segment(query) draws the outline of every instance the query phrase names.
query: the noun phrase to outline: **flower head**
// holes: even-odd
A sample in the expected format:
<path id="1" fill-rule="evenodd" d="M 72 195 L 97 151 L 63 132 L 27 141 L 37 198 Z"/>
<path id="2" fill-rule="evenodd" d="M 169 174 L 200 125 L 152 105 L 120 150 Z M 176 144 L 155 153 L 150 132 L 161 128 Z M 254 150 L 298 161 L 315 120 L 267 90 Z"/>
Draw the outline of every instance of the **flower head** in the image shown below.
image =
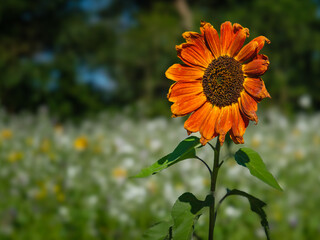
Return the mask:
<path id="1" fill-rule="evenodd" d="M 20 151 L 15 151 L 11 152 L 8 156 L 8 161 L 12 163 L 16 162 L 22 159 L 23 159 L 24 156 L 22 152 Z"/>
<path id="2" fill-rule="evenodd" d="M 79 151 L 81 151 L 85 150 L 88 146 L 89 145 L 88 140 L 85 136 L 80 136 L 82 137 L 77 137 L 79 138 L 75 139 L 74 144 L 74 148 Z"/>
<path id="3" fill-rule="evenodd" d="M 1 132 L 1 137 L 4 139 L 8 139 L 12 138 L 13 133 L 12 132 L 10 129 L 3 129 Z"/>
<path id="4" fill-rule="evenodd" d="M 127 177 L 127 170 L 123 168 L 119 167 L 116 168 L 115 167 L 112 171 L 112 174 L 114 178 L 118 179 L 122 179 L 126 177 Z"/>
<path id="5" fill-rule="evenodd" d="M 263 99 L 270 96 L 261 77 L 267 71 L 269 64 L 268 56 L 259 53 L 266 42 L 271 43 L 266 37 L 262 36 L 255 38 L 243 47 L 245 40 L 249 35 L 249 30 L 236 23 L 232 24 L 228 21 L 221 25 L 220 34 L 220 38 L 216 29 L 209 23 L 201 22 L 201 33 L 191 32 L 185 32 L 182 36 L 186 39 L 186 43 L 176 46 L 177 55 L 185 64 L 173 64 L 166 72 L 167 78 L 176 81 L 169 89 L 168 98 L 174 104 L 170 107 L 174 117 L 187 115 L 192 113 L 184 125 L 189 134 L 193 132 L 200 132 L 201 136 L 201 143 L 204 145 L 212 139 L 218 136 L 222 146 L 225 139 L 225 135 L 229 132 L 231 139 L 237 144 L 244 143 L 243 136 L 250 120 L 258 123 L 258 118 L 256 114 L 257 108 L 257 103 Z"/>

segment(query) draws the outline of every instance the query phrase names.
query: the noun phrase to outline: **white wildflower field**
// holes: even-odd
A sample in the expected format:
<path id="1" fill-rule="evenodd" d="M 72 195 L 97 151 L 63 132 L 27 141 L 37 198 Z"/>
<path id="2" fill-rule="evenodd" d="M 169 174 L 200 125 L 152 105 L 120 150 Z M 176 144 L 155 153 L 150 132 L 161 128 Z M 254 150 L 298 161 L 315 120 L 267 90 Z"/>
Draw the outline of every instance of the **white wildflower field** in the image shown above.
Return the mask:
<path id="1" fill-rule="evenodd" d="M 133 118 L 126 114 L 103 113 L 96 117 L 85 119 L 78 123 L 55 123 L 47 113 L 10 115 L 0 111 L 0 239 L 30 239 L 34 240 L 89 239 L 141 239 L 146 229 L 161 220 L 169 217 L 171 208 L 175 200 L 185 191 L 193 192 L 199 199 L 204 199 L 209 190 L 209 173 L 203 164 L 197 159 L 189 159 L 166 170 L 143 180 L 130 177 L 173 150 L 187 135 L 183 127 L 183 119 L 173 119 L 162 117 L 150 119 Z M 218 195 L 223 196 L 226 191 L 224 186 L 250 192 L 269 204 L 265 209 L 268 217 L 272 239 L 297 240 L 317 239 L 320 235 L 320 211 L 318 205 L 320 201 L 320 158 L 320 114 L 300 114 L 289 120 L 275 109 L 259 114 L 259 125 L 251 124 L 244 135 L 245 145 L 223 144 L 222 151 L 223 168 L 219 174 Z M 216 231 L 216 239 L 266 239 L 263 230 L 259 223 L 259 217 L 251 212 L 247 200 L 232 196 L 219 210 Z M 247 169 L 238 165 L 230 156 L 241 147 L 249 147 L 257 151 L 284 190 L 280 192 L 261 183 L 250 175 Z M 207 214 L 199 218 L 197 226 L 198 239 L 207 239 Z M 200 157 L 212 165 L 213 154 L 209 146 L 204 146 L 205 151 L 198 152 Z"/>

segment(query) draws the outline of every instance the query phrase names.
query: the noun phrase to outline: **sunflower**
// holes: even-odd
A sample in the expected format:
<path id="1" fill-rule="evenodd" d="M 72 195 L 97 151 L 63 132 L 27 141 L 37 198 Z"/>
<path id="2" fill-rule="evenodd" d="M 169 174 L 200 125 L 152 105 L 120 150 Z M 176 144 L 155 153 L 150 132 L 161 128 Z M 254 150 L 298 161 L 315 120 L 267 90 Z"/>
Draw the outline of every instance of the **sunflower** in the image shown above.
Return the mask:
<path id="1" fill-rule="evenodd" d="M 249 30 L 236 23 L 232 24 L 228 21 L 221 25 L 220 34 L 220 38 L 216 29 L 209 23 L 201 22 L 201 34 L 194 32 L 186 32 L 182 35 L 186 42 L 176 47 L 178 57 L 185 63 L 183 64 L 173 64 L 166 72 L 166 77 L 172 80 L 176 81 L 170 88 L 167 96 L 169 101 L 173 102 L 171 109 L 174 117 L 187 115 L 191 113 L 190 117 L 185 121 L 184 126 L 189 134 L 200 131 L 201 137 L 201 143 L 204 145 L 212 139 L 218 136 L 221 144 L 225 142 L 225 137 L 228 132 L 232 140 L 237 144 L 244 143 L 243 136 L 250 120 L 258 123 L 258 118 L 256 114 L 257 109 L 257 105 L 262 99 L 270 96 L 261 77 L 267 71 L 269 64 L 268 56 L 259 53 L 265 43 L 270 43 L 270 40 L 263 36 L 256 37 L 243 47 L 245 40 L 249 35 Z"/>

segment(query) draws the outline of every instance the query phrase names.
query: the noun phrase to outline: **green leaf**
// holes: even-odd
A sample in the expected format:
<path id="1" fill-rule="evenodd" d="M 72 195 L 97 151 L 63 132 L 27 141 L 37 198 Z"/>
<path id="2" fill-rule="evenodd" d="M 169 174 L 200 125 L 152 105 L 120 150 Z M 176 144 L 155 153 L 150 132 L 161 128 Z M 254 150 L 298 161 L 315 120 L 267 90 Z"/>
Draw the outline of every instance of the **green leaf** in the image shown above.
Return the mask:
<path id="1" fill-rule="evenodd" d="M 144 240 L 171 240 L 172 238 L 172 221 L 163 221 L 158 223 L 157 223 L 150 227 L 144 234 L 142 238 Z"/>
<path id="2" fill-rule="evenodd" d="M 235 195 L 239 195 L 245 197 L 249 200 L 251 210 L 259 215 L 261 219 L 261 224 L 263 227 L 264 228 L 267 239 L 270 240 L 269 231 L 269 225 L 268 223 L 266 214 L 264 210 L 263 209 L 264 206 L 266 206 L 266 203 L 255 197 L 245 192 L 235 189 L 231 190 L 227 190 L 227 193 L 220 202 L 220 203 L 228 196 Z"/>
<path id="3" fill-rule="evenodd" d="M 208 195 L 204 201 L 199 200 L 191 193 L 188 192 L 181 195 L 175 203 L 172 209 L 171 213 L 173 220 L 173 240 L 190 240 L 192 236 L 193 232 L 193 228 L 195 221 L 200 217 L 203 207 L 208 207 L 213 203 L 213 199 L 212 195 Z"/>
<path id="4" fill-rule="evenodd" d="M 282 189 L 276 180 L 273 176 L 267 169 L 259 154 L 253 150 L 249 148 L 240 148 L 235 154 L 235 158 L 236 162 L 240 165 L 248 168 L 251 174 L 269 185 L 281 191 L 283 191 Z"/>
<path id="5" fill-rule="evenodd" d="M 156 162 L 150 166 L 146 168 L 141 170 L 140 173 L 134 176 L 136 178 L 141 178 L 149 176 L 155 174 L 164 169 L 168 168 L 168 167 L 181 161 L 189 158 L 193 158 L 197 155 L 195 150 L 196 148 L 201 146 L 199 137 L 191 136 L 179 143 L 179 145 L 175 148 L 173 152 L 167 155 Z"/>

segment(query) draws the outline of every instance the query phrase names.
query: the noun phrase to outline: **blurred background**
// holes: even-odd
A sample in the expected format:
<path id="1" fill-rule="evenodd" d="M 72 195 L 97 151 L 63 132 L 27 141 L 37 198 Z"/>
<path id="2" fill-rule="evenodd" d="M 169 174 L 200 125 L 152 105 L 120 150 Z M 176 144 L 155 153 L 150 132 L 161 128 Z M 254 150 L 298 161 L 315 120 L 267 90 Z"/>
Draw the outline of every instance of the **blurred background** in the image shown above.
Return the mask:
<path id="1" fill-rule="evenodd" d="M 170 209 L 176 198 L 185 191 L 191 191 L 203 200 L 209 187 L 208 177 L 204 167 L 194 160 L 188 160 L 162 173 L 144 180 L 126 179 L 171 151 L 187 135 L 183 127 L 183 118 L 171 119 L 170 104 L 165 97 L 172 82 L 163 75 L 168 67 L 179 61 L 174 47 L 184 41 L 181 35 L 184 31 L 199 31 L 201 20 L 209 22 L 218 29 L 225 20 L 236 22 L 250 29 L 250 40 L 259 35 L 267 36 L 272 42 L 261 51 L 270 58 L 270 68 L 263 78 L 272 97 L 259 104 L 259 125 L 250 124 L 245 136 L 245 146 L 255 148 L 261 155 L 272 172 L 286 191 L 280 193 L 265 186 L 249 176 L 247 170 L 235 165 L 230 156 L 239 146 L 225 145 L 223 155 L 226 162 L 220 177 L 220 196 L 224 193 L 226 187 L 248 191 L 268 203 L 267 209 L 273 239 L 316 239 L 320 237 L 320 212 L 318 205 L 320 198 L 318 169 L 320 152 L 320 2 L 316 0 L 230 0 L 226 1 L 184 0 L 151 1 L 135 0 L 9 0 L 0 4 L 0 180 L 0 239 L 142 239 L 143 232 L 154 223 L 170 216 Z M 265 239 L 258 217 L 249 212 L 248 203 L 231 198 L 221 209 L 216 229 L 217 239 Z M 196 230 L 199 238 L 207 239 L 207 215 L 200 217 Z M 211 161 L 210 149 L 205 149 L 201 156 Z"/>

